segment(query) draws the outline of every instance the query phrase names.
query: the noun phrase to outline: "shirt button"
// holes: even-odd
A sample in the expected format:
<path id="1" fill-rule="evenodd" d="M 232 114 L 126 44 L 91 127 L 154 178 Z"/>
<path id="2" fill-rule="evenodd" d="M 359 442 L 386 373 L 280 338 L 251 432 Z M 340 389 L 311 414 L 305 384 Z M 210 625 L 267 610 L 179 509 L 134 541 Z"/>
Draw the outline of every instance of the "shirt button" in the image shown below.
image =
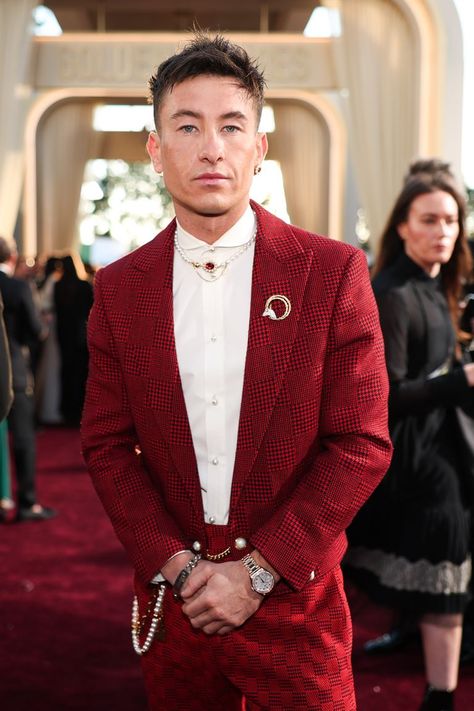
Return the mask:
<path id="1" fill-rule="evenodd" d="M 209 522 L 210 524 L 214 524 L 215 522 L 215 518 L 214 516 L 210 516 L 209 518 Z"/>
<path id="2" fill-rule="evenodd" d="M 211 334 L 211 342 L 215 342 L 217 341 L 217 337 L 214 333 L 212 336 Z"/>
<path id="3" fill-rule="evenodd" d="M 219 459 L 216 457 L 214 457 L 211 461 L 212 464 L 214 465 L 218 465 L 219 463 Z"/>
<path id="4" fill-rule="evenodd" d="M 216 396 L 215 395 L 213 396 L 211 401 L 212 405 L 216 405 L 218 404 L 218 400 Z"/>

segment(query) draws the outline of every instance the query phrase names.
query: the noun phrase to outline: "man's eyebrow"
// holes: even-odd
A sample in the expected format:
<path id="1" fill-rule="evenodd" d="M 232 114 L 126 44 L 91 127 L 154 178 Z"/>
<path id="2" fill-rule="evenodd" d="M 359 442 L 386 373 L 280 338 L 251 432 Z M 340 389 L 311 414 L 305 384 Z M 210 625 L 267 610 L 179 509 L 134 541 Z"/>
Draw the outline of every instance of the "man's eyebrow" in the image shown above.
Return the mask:
<path id="1" fill-rule="evenodd" d="M 203 117 L 201 113 L 188 109 L 184 109 L 174 112 L 170 117 L 173 121 L 183 117 L 189 117 L 199 119 Z M 248 117 L 240 111 L 230 111 L 223 114 L 218 118 L 226 120 L 235 119 L 240 120 L 246 122 L 248 121 Z"/>
<path id="2" fill-rule="evenodd" d="M 181 109 L 183 110 L 179 110 L 172 114 L 170 118 L 173 120 L 178 119 L 182 117 L 201 118 L 202 115 L 199 113 L 191 110 L 185 109 Z"/>
<path id="3" fill-rule="evenodd" d="M 236 119 L 244 121 L 248 121 L 248 117 L 246 115 L 239 111 L 233 111 L 222 114 L 220 118 L 228 120 L 229 119 Z"/>

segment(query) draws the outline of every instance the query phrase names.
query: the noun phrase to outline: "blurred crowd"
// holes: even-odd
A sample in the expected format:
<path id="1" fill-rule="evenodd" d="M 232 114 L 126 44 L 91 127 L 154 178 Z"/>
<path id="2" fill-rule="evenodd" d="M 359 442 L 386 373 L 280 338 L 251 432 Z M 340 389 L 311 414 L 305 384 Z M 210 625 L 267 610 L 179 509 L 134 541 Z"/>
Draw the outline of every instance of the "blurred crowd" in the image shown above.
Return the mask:
<path id="1" fill-rule="evenodd" d="M 40 424 L 61 424 L 72 426 L 79 426 L 87 377 L 87 354 L 86 331 L 88 315 L 93 303 L 93 291 L 94 269 L 88 264 L 84 264 L 77 254 L 66 254 L 28 260 L 19 255 L 14 273 L 15 277 L 26 281 L 31 290 L 33 302 L 41 324 L 40 336 L 29 345 L 36 421 Z"/>
<path id="2" fill-rule="evenodd" d="M 45 258 L 27 259 L 17 254 L 15 243 L 0 237 L 0 294 L 2 299 L 11 373 L 11 403 L 0 416 L 0 520 L 45 520 L 54 516 L 56 511 L 38 502 L 36 492 L 36 430 L 38 426 L 50 425 L 79 426 L 83 404 L 88 370 L 88 358 L 86 333 L 88 316 L 93 302 L 93 288 L 94 270 L 74 254 L 51 255 Z M 15 475 L 18 505 L 13 501 L 11 475 L 13 471 Z M 9 455 L 9 437 L 11 441 L 11 459 Z M 3 366 L 4 375 L 8 370 Z"/>

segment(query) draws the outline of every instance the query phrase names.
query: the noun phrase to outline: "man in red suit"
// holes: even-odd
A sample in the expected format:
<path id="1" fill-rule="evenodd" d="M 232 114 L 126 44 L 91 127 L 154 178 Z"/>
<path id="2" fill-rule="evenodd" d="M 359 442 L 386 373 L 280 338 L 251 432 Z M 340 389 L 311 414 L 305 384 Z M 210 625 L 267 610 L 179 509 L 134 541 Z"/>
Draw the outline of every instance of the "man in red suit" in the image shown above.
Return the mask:
<path id="1" fill-rule="evenodd" d="M 135 568 L 134 646 L 142 662 L 151 709 L 246 709 L 345 711 L 355 709 L 351 662 L 351 626 L 339 565 L 346 546 L 344 530 L 386 471 L 392 451 L 387 431 L 387 382 L 379 323 L 363 252 L 284 223 L 248 199 L 251 182 L 267 152 L 266 136 L 258 131 L 265 81 L 244 50 L 223 38 L 199 36 L 162 64 L 150 82 L 156 126 L 146 145 L 156 172 L 162 172 L 175 206 L 176 219 L 153 241 L 98 273 L 89 327 L 90 371 L 82 429 L 83 451 L 98 494 Z"/>

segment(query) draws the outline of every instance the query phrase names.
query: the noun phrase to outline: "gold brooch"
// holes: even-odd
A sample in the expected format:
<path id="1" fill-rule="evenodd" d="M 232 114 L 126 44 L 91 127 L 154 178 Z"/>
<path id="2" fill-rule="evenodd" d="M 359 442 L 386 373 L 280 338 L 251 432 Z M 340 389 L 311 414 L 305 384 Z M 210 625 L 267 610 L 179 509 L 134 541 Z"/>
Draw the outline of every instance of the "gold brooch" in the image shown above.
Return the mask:
<path id="1" fill-rule="evenodd" d="M 287 318 L 291 311 L 291 304 L 288 298 L 284 295 L 276 294 L 278 295 L 273 295 L 268 298 L 265 304 L 265 308 L 262 316 L 270 318 L 272 320 L 283 320 Z M 272 302 L 280 302 L 283 304 L 284 308 L 282 315 L 278 316 L 277 315 L 272 307 Z"/>

